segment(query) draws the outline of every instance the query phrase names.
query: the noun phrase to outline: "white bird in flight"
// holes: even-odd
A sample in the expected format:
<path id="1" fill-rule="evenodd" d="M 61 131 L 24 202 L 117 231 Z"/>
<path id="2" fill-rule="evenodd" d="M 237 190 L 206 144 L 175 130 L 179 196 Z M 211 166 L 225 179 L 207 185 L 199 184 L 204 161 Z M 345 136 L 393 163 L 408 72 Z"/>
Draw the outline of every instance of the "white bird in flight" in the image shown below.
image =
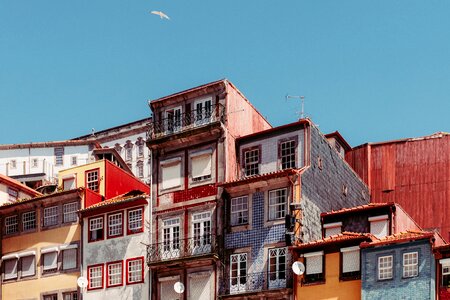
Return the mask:
<path id="1" fill-rule="evenodd" d="M 170 20 L 170 19 L 167 15 L 160 11 L 151 11 L 151 14 L 154 14 L 160 16 L 161 19 L 166 18 L 164 19 Z"/>

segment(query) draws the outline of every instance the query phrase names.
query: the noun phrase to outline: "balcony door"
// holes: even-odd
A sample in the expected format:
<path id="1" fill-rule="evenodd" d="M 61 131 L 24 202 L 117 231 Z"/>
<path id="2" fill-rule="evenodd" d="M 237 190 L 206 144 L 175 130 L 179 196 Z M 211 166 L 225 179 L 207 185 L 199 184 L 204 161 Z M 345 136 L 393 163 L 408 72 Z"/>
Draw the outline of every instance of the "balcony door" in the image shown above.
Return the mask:
<path id="1" fill-rule="evenodd" d="M 169 259 L 176 258 L 180 256 L 180 218 L 174 218 L 172 219 L 168 219 L 163 221 L 163 248 L 162 259 Z"/>
<path id="2" fill-rule="evenodd" d="M 181 107 L 177 107 L 172 109 L 166 110 L 166 131 L 167 133 L 171 133 L 180 131 L 182 126 L 182 122 L 181 117 L 182 111 Z"/>
<path id="3" fill-rule="evenodd" d="M 205 124 L 210 123 L 212 107 L 212 102 L 210 98 L 206 99 L 204 99 L 196 101 L 195 104 L 195 125 L 201 125 Z"/>
<path id="4" fill-rule="evenodd" d="M 286 288 L 286 248 L 275 248 L 273 249 L 269 249 L 269 272 L 268 277 L 269 289 L 280 288 Z"/>
<path id="5" fill-rule="evenodd" d="M 193 233 L 193 254 L 207 253 L 211 252 L 211 212 L 204 212 L 202 213 L 192 214 L 193 227 L 192 225 Z"/>
<path id="6" fill-rule="evenodd" d="M 247 289 L 247 253 L 240 253 L 238 254 L 234 254 L 230 256 L 230 294 L 245 292 Z"/>

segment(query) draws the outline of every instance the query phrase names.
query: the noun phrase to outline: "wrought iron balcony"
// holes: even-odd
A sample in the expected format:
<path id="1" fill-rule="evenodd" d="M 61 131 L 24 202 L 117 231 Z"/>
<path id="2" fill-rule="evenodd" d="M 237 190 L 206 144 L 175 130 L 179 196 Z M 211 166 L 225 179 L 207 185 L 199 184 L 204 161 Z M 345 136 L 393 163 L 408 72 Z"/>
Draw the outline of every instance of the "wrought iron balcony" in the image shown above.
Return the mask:
<path id="1" fill-rule="evenodd" d="M 149 124 L 149 129 L 147 133 L 147 140 L 151 140 L 183 132 L 189 130 L 202 127 L 203 126 L 217 122 L 224 122 L 225 112 L 225 107 L 220 104 L 215 105 L 205 106 L 200 109 L 193 110 L 188 112 L 180 113 L 180 111 L 166 112 L 165 118 L 155 121 Z"/>
<path id="2" fill-rule="evenodd" d="M 194 257 L 207 256 L 217 254 L 217 244 L 216 237 L 210 234 L 197 237 L 182 239 L 175 239 L 154 244 L 147 246 L 147 264 L 149 265 L 157 263 L 174 261 Z"/>
<path id="3" fill-rule="evenodd" d="M 229 295 L 245 293 L 251 293 L 270 290 L 289 288 L 292 286 L 292 275 L 290 269 L 280 270 L 274 272 L 255 272 L 239 275 L 233 274 L 225 276 L 222 285 L 220 295 Z"/>

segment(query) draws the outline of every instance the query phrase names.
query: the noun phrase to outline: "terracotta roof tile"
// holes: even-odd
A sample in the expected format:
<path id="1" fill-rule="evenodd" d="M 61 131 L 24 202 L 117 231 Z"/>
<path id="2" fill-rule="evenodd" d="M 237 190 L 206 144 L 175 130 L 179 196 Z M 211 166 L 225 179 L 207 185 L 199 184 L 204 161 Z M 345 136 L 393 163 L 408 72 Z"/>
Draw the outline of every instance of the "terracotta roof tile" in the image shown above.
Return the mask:
<path id="1" fill-rule="evenodd" d="M 126 193 L 109 199 L 95 204 L 83 209 L 79 210 L 81 213 L 94 210 L 101 207 L 105 207 L 114 205 L 122 203 L 130 202 L 135 200 L 144 198 L 148 196 L 147 194 L 139 190 L 133 190 L 131 191 Z"/>
<path id="2" fill-rule="evenodd" d="M 317 246 L 322 246 L 332 244 L 337 242 L 355 240 L 376 240 L 377 238 L 371 234 L 369 233 L 342 232 L 342 233 L 334 235 L 321 239 L 298 245 L 293 248 L 293 249 L 297 250 L 314 247 Z"/>
<path id="3" fill-rule="evenodd" d="M 321 213 L 321 217 L 325 216 L 338 214 L 350 212 L 354 212 L 358 211 L 367 210 L 380 207 L 387 207 L 396 205 L 392 202 L 388 202 L 390 203 L 370 203 L 365 205 L 361 205 L 349 208 L 345 208 L 338 210 L 333 210 L 329 212 L 325 212 Z"/>
<path id="4" fill-rule="evenodd" d="M 434 232 L 430 232 L 417 230 L 407 230 L 407 231 L 392 235 L 381 238 L 382 239 L 373 240 L 370 242 L 365 242 L 361 244 L 361 247 L 364 248 L 383 245 L 393 244 L 397 243 L 408 242 L 416 240 L 427 239 L 434 237 Z"/>
<path id="5" fill-rule="evenodd" d="M 307 168 L 302 168 L 300 169 L 286 169 L 267 173 L 255 175 L 247 177 L 226 182 L 219 183 L 218 186 L 228 187 L 243 184 L 274 178 L 276 178 L 288 175 L 299 174 L 303 173 L 303 171 Z"/>

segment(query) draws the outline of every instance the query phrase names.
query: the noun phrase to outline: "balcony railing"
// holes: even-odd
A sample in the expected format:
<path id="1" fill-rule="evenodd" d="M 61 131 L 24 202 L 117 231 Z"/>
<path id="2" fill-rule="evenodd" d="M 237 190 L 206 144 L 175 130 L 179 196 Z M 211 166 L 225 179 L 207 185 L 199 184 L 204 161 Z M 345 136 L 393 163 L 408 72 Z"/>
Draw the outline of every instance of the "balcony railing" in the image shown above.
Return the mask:
<path id="1" fill-rule="evenodd" d="M 155 263 L 172 261 L 192 257 L 199 257 L 213 254 L 217 254 L 217 244 L 216 237 L 210 234 L 197 237 L 182 239 L 175 239 L 154 244 L 147 246 L 147 264 L 153 264 Z"/>
<path id="2" fill-rule="evenodd" d="M 234 274 L 229 275 L 225 276 L 222 282 L 221 295 L 228 295 L 246 293 L 278 289 L 289 288 L 292 286 L 292 275 L 289 269 L 285 270 L 281 270 L 274 272 L 255 272 L 244 274 L 241 276 Z"/>
<path id="3" fill-rule="evenodd" d="M 153 122 L 149 124 L 149 129 L 147 135 L 147 140 L 151 140 L 186 131 L 195 128 L 216 122 L 224 122 L 225 108 L 223 105 L 220 104 L 214 105 L 202 107 L 202 109 L 193 110 L 188 112 L 178 113 L 180 111 L 174 111 L 173 113 L 167 114 L 165 118 Z"/>

